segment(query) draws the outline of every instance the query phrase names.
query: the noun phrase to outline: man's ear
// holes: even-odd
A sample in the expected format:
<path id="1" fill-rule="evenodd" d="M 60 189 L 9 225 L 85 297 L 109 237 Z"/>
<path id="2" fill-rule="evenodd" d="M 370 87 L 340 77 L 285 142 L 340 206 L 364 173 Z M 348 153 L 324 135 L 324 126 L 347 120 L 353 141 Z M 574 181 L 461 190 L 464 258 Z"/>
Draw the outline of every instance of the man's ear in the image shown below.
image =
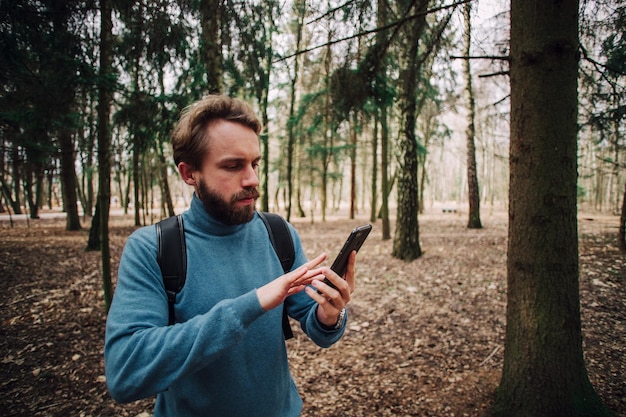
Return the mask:
<path id="1" fill-rule="evenodd" d="M 177 167 L 180 175 L 181 175 L 181 177 L 185 183 L 192 186 L 196 186 L 197 183 L 194 174 L 197 171 L 194 169 L 192 169 L 190 165 L 184 162 L 180 162 Z"/>

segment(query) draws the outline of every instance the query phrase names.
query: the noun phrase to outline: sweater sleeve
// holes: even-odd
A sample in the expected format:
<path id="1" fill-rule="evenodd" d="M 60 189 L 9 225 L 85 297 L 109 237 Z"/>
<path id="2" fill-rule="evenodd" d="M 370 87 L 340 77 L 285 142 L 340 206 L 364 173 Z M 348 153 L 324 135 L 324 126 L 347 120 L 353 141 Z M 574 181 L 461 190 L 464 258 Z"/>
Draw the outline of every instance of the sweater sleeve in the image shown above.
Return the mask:
<path id="1" fill-rule="evenodd" d="M 317 310 L 318 304 L 303 291 L 287 298 L 286 303 L 288 314 L 299 322 L 302 329 L 313 342 L 323 348 L 328 348 L 337 342 L 343 335 L 348 321 L 347 316 L 342 327 L 338 329 L 329 329 L 321 324 L 317 317 Z M 296 255 L 296 259 L 292 268 L 296 268 L 307 262 L 300 239 L 292 227 L 292 233 Z"/>
<path id="2" fill-rule="evenodd" d="M 206 366 L 219 358 L 221 353 L 240 340 L 252 322 L 265 313 L 254 290 L 233 299 L 222 300 L 208 311 L 185 322 L 168 326 L 168 305 L 160 271 L 156 259 L 156 247 L 153 228 L 142 228 L 131 235 L 123 251 L 114 298 L 107 318 L 104 355 L 107 385 L 113 398 L 120 402 L 128 402 L 154 395 L 165 390 L 175 381 Z"/>

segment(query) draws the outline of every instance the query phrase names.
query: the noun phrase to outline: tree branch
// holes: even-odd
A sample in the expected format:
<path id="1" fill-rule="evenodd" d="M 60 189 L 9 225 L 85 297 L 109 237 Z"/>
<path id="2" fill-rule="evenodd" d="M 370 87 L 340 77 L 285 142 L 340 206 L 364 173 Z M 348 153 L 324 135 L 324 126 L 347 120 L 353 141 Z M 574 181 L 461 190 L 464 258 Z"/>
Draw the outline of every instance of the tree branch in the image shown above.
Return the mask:
<path id="1" fill-rule="evenodd" d="M 294 53 L 281 57 L 273 61 L 273 63 L 281 62 L 293 57 L 322 48 L 346 41 L 376 33 L 401 25 L 410 20 L 426 15 L 452 8 L 455 8 L 463 4 L 475 1 L 473 0 L 462 0 L 452 4 L 438 7 L 414 14 L 398 20 L 384 26 L 379 27 L 361 32 L 350 36 L 334 40 L 309 48 L 294 52 Z"/>
<path id="2" fill-rule="evenodd" d="M 509 61 L 511 57 L 507 56 L 487 55 L 483 55 L 485 56 L 452 56 L 449 58 L 454 59 L 462 59 L 466 60 L 479 59 L 500 60 L 505 61 Z"/>

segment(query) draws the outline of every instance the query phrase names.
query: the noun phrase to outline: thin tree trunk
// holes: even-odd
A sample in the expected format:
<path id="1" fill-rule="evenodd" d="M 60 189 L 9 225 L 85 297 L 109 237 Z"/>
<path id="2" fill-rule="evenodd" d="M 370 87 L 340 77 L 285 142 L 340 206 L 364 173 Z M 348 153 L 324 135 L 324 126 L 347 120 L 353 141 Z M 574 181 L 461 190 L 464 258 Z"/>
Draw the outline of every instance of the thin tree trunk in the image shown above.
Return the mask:
<path id="1" fill-rule="evenodd" d="M 619 224 L 619 246 L 622 252 L 626 252 L 626 184 L 624 184 L 624 194 L 622 198 L 622 207 Z"/>
<path id="2" fill-rule="evenodd" d="M 72 231 L 81 229 L 80 218 L 78 211 L 77 183 L 76 178 L 74 145 L 71 134 L 68 130 L 63 129 L 59 134 L 59 140 L 61 151 L 61 177 L 63 184 L 63 200 L 66 213 L 66 230 Z"/>
<path id="3" fill-rule="evenodd" d="M 350 166 L 350 209 L 349 218 L 354 220 L 356 212 L 356 170 L 357 148 L 357 144 L 358 114 L 355 110 L 352 117 L 353 121 L 353 125 L 351 131 L 351 135 Z"/>
<path id="4" fill-rule="evenodd" d="M 478 229 L 482 228 L 480 213 L 480 199 L 479 186 L 477 176 L 477 171 L 475 139 L 475 103 L 472 82 L 471 64 L 470 59 L 464 59 L 464 69 L 466 81 L 466 90 L 468 114 L 468 124 L 466 134 L 467 150 L 467 170 L 469 210 L 468 228 L 473 229 Z M 471 3 L 465 3 L 464 8 L 465 31 L 464 35 L 465 45 L 465 56 L 470 57 L 471 37 Z"/>
<path id="5" fill-rule="evenodd" d="M 12 201 L 13 208 L 14 214 L 22 214 L 21 201 L 21 179 L 22 175 L 21 172 L 22 160 L 20 151 L 18 146 L 14 143 L 11 150 L 11 154 L 13 178 L 14 179 L 13 184 L 14 197 Z"/>
<path id="6" fill-rule="evenodd" d="M 371 195 L 371 202 L 370 206 L 371 210 L 370 215 L 370 222 L 373 223 L 377 220 L 376 211 L 378 204 L 377 184 L 378 180 L 378 146 L 379 142 L 378 138 L 379 126 L 379 118 L 380 112 L 375 109 L 374 126 L 372 137 L 372 162 L 371 185 L 370 189 Z"/>
<path id="7" fill-rule="evenodd" d="M 381 108 L 381 171 L 382 177 L 381 181 L 382 199 L 381 215 L 382 223 L 382 240 L 390 240 L 391 238 L 388 202 L 391 188 L 389 182 L 389 169 L 388 165 L 389 157 L 389 131 L 387 123 L 387 106 L 384 104 Z"/>
<path id="8" fill-rule="evenodd" d="M 110 107 L 112 96 L 112 87 L 107 81 L 112 72 L 112 34 L 111 5 L 110 0 L 101 0 L 100 4 L 101 8 L 100 69 L 100 80 L 97 112 L 98 116 L 98 141 L 99 189 L 98 193 L 100 240 L 103 291 L 106 311 L 108 312 L 113 296 L 113 289 L 111 275 L 111 257 L 109 241 L 109 219 L 111 188 L 110 180 L 111 172 L 111 150 Z"/>
<path id="9" fill-rule="evenodd" d="M 296 100 L 296 88 L 299 72 L 299 56 L 294 56 L 294 70 L 291 82 L 289 117 L 288 122 L 287 165 L 287 179 L 286 218 L 289 222 L 292 208 L 293 184 L 294 153 L 295 143 L 294 123 Z M 296 50 L 299 50 L 302 36 L 306 6 L 306 2 L 302 0 L 298 0 L 295 5 L 298 18 L 296 38 Z"/>

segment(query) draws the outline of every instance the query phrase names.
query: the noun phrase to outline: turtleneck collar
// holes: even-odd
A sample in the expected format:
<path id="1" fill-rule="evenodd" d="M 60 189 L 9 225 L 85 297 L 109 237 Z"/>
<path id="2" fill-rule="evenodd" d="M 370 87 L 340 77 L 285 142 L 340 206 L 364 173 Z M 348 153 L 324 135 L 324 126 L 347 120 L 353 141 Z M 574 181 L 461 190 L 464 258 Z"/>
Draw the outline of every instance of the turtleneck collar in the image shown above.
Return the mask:
<path id="1" fill-rule="evenodd" d="M 233 234 L 242 229 L 247 224 L 231 225 L 227 225 L 221 222 L 211 215 L 205 210 L 204 206 L 195 193 L 194 192 L 192 199 L 185 221 L 190 222 L 195 227 L 209 234 L 221 236 Z"/>

